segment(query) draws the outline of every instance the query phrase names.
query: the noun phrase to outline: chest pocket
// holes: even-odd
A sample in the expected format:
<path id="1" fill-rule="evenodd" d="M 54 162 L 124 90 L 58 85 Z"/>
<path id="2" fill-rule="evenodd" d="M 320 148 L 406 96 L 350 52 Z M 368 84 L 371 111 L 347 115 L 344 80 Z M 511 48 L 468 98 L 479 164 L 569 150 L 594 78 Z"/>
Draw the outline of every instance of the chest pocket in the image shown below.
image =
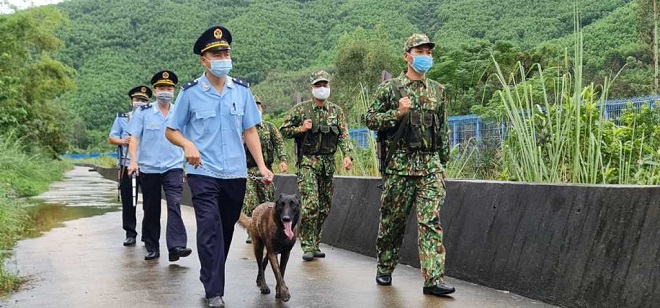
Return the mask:
<path id="1" fill-rule="evenodd" d="M 197 111 L 195 114 L 195 118 L 202 128 L 204 132 L 210 132 L 213 128 L 213 121 L 214 123 L 216 117 L 216 113 L 215 110 L 200 110 L 202 111 Z"/>
<path id="2" fill-rule="evenodd" d="M 420 96 L 420 99 L 421 109 L 428 111 L 432 111 L 432 112 L 437 110 L 439 106 L 438 105 L 439 103 L 436 97 L 432 97 L 425 94 L 425 95 Z"/>
<path id="3" fill-rule="evenodd" d="M 243 116 L 244 114 L 244 108 L 240 106 L 233 105 L 231 109 L 230 110 L 231 115 L 236 116 Z"/>
<path id="4" fill-rule="evenodd" d="M 335 114 L 331 114 L 333 115 L 329 115 L 327 119 L 327 125 L 332 126 L 338 126 L 338 122 L 337 115 Z"/>
<path id="5" fill-rule="evenodd" d="M 145 139 L 151 141 L 158 141 L 162 134 L 164 137 L 164 133 L 160 131 L 161 125 L 158 123 L 147 123 L 145 127 L 144 133 L 145 135 Z"/>

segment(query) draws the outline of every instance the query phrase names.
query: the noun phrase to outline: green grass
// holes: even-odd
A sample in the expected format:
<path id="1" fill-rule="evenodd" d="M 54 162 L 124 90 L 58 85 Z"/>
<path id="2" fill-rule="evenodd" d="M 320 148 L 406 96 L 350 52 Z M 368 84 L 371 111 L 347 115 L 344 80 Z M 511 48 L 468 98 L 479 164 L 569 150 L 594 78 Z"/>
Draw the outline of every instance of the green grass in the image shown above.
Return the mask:
<path id="1" fill-rule="evenodd" d="M 582 79 L 583 57 L 582 31 L 579 27 L 579 18 L 576 11 L 575 47 L 571 63 L 566 55 L 565 67 L 573 67 L 573 72 L 560 73 L 553 79 L 546 79 L 542 68 L 538 64 L 536 69 L 537 83 L 531 82 L 526 76 L 529 72 L 518 62 L 518 73 L 506 77 L 493 56 L 493 61 L 497 70 L 497 77 L 501 83 L 503 90 L 497 92 L 506 111 L 506 121 L 508 125 L 508 135 L 503 148 L 503 160 L 504 174 L 508 173 L 509 179 L 528 182 L 600 183 L 604 181 L 604 172 L 602 132 L 599 123 L 604 122 L 602 108 L 607 98 L 609 84 L 607 79 L 602 87 L 597 88 L 593 83 L 585 86 Z M 547 88 L 548 84 L 554 84 L 554 91 Z"/>
<path id="2" fill-rule="evenodd" d="M 10 250 L 26 229 L 28 218 L 24 203 L 18 199 L 15 193 L 8 185 L 2 184 L 0 187 L 0 297 L 17 288 L 22 280 L 13 273 L 9 272 L 4 269 L 4 259 L 9 256 L 5 251 Z"/>
<path id="3" fill-rule="evenodd" d="M 4 261 L 9 255 L 3 252 L 10 250 L 18 240 L 24 235 L 28 228 L 29 220 L 26 210 L 27 204 L 22 197 L 33 196 L 46 191 L 50 183 L 61 179 L 65 170 L 71 167 L 70 163 L 51 159 L 44 155 L 38 153 L 28 154 L 31 150 L 23 146 L 21 139 L 15 139 L 11 134 L 7 136 L 0 136 L 0 179 L 0 297 L 4 296 L 19 286 L 22 281 L 15 273 L 9 272 L 4 268 Z"/>
<path id="4" fill-rule="evenodd" d="M 94 158 L 90 158 L 74 160 L 70 159 L 65 159 L 66 162 L 72 165 L 75 164 L 84 164 L 97 166 L 107 168 L 116 168 L 117 166 L 117 160 L 114 158 L 107 156 L 100 156 L 102 157 Z"/>

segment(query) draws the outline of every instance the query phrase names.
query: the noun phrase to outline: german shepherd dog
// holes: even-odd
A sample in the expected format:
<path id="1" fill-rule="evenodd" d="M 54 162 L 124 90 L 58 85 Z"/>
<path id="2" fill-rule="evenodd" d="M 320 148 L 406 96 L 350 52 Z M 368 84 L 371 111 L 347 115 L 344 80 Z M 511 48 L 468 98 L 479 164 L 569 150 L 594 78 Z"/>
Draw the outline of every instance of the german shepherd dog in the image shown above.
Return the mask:
<path id="1" fill-rule="evenodd" d="M 269 202 L 263 203 L 254 209 L 251 218 L 242 213 L 239 220 L 239 224 L 250 232 L 255 256 L 258 266 L 258 272 L 256 283 L 262 294 L 269 294 L 270 290 L 265 281 L 265 269 L 269 261 L 277 281 L 276 290 L 276 297 L 286 302 L 290 299 L 290 293 L 283 279 L 290 252 L 296 242 L 301 214 L 301 202 L 298 195 L 291 195 L 279 193 L 275 203 Z M 282 255 L 278 265 L 277 254 Z M 262 254 L 266 247 L 266 257 Z"/>

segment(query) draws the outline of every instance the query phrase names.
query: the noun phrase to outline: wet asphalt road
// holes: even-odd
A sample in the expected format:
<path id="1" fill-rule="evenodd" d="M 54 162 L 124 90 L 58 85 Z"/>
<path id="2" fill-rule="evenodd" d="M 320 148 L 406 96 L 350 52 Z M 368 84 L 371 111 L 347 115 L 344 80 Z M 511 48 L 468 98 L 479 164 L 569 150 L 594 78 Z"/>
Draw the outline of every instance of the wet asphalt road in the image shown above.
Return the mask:
<path id="1" fill-rule="evenodd" d="M 196 227 L 192 207 L 182 206 L 182 215 L 187 228 L 189 247 L 193 248 L 193 254 L 176 262 L 168 262 L 165 244 L 165 204 L 163 208 L 161 244 L 161 259 L 154 261 L 144 261 L 144 246 L 122 247 L 121 215 L 116 198 L 116 184 L 83 167 L 77 167 L 68 173 L 66 181 L 53 184 L 51 190 L 37 198 L 44 204 L 40 205 L 53 226 L 57 226 L 60 220 L 72 219 L 38 237 L 20 241 L 14 250 L 14 256 L 6 263 L 6 269 L 17 272 L 29 280 L 22 289 L 6 298 L 0 300 L 0 307 L 205 307 L 203 286 L 199 280 L 199 264 L 195 244 Z M 285 279 L 292 295 L 290 302 L 283 303 L 274 297 L 275 280 L 269 267 L 266 272 L 266 280 L 274 293 L 263 296 L 255 284 L 256 265 L 250 245 L 244 243 L 246 232 L 237 226 L 232 247 L 227 264 L 227 280 L 225 300 L 227 307 L 493 307 L 553 307 L 544 303 L 499 290 L 495 290 L 448 277 L 445 281 L 458 289 L 453 297 L 441 298 L 426 296 L 421 292 L 423 282 L 418 269 L 400 265 L 393 274 L 393 286 L 383 287 L 375 285 L 375 259 L 325 245 L 321 247 L 327 254 L 326 258 L 311 262 L 302 262 L 299 245 L 292 252 Z M 62 215 L 51 213 L 63 211 L 70 214 Z"/>

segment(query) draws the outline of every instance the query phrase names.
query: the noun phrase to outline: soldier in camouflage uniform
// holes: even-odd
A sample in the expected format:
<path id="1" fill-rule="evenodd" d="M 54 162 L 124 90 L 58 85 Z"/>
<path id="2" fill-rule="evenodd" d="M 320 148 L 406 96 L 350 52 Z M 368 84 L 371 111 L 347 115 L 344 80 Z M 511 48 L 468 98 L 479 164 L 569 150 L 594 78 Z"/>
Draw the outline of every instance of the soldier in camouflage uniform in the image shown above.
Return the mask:
<path id="1" fill-rule="evenodd" d="M 381 215 L 377 241 L 378 263 L 376 281 L 379 285 L 390 285 L 392 272 L 397 264 L 400 247 L 402 243 L 407 215 L 413 209 L 417 210 L 419 255 L 422 274 L 425 280 L 423 293 L 441 296 L 453 293 L 456 289 L 443 283 L 445 254 L 443 243 L 443 235 L 440 223 L 440 208 L 445 199 L 444 166 L 448 159 L 448 144 L 447 123 L 443 87 L 437 82 L 426 78 L 425 74 L 432 66 L 432 49 L 436 46 L 424 34 L 414 34 L 405 42 L 403 57 L 407 64 L 407 70 L 399 76 L 380 85 L 366 117 L 366 125 L 384 138 L 385 147 L 388 151 L 384 168 L 385 181 L 381 201 Z"/>
<path id="2" fill-rule="evenodd" d="M 335 170 L 334 160 L 337 147 L 341 148 L 344 157 L 343 164 L 348 171 L 352 166 L 352 160 L 350 156 L 352 148 L 349 138 L 345 117 L 342 108 L 326 100 L 330 94 L 329 74 L 322 70 L 313 73 L 310 78 L 310 89 L 312 93 L 313 99 L 298 104 L 291 109 L 287 118 L 283 123 L 280 129 L 285 138 L 295 138 L 298 158 L 297 168 L 298 185 L 302 198 L 302 216 L 300 232 L 300 240 L 303 253 L 303 260 L 308 261 L 326 256 L 319 248 L 320 234 L 323 223 L 330 211 L 333 188 L 333 177 Z"/>
<path id="3" fill-rule="evenodd" d="M 256 125 L 261 145 L 264 160 L 268 169 L 272 170 L 272 164 L 276 156 L 279 158 L 279 167 L 281 172 L 286 172 L 288 167 L 287 162 L 287 156 L 285 151 L 282 137 L 278 129 L 272 122 L 263 121 Z M 248 178 L 245 197 L 242 210 L 245 215 L 251 217 L 252 212 L 256 206 L 262 203 L 270 201 L 274 201 L 274 185 L 267 185 L 262 181 L 256 181 L 248 179 L 251 177 L 259 177 L 261 176 L 254 159 L 246 148 L 247 165 L 248 169 Z M 259 98 L 255 96 L 255 100 L 257 107 L 263 118 L 262 102 Z M 245 243 L 251 243 L 251 239 L 249 233 Z"/>

